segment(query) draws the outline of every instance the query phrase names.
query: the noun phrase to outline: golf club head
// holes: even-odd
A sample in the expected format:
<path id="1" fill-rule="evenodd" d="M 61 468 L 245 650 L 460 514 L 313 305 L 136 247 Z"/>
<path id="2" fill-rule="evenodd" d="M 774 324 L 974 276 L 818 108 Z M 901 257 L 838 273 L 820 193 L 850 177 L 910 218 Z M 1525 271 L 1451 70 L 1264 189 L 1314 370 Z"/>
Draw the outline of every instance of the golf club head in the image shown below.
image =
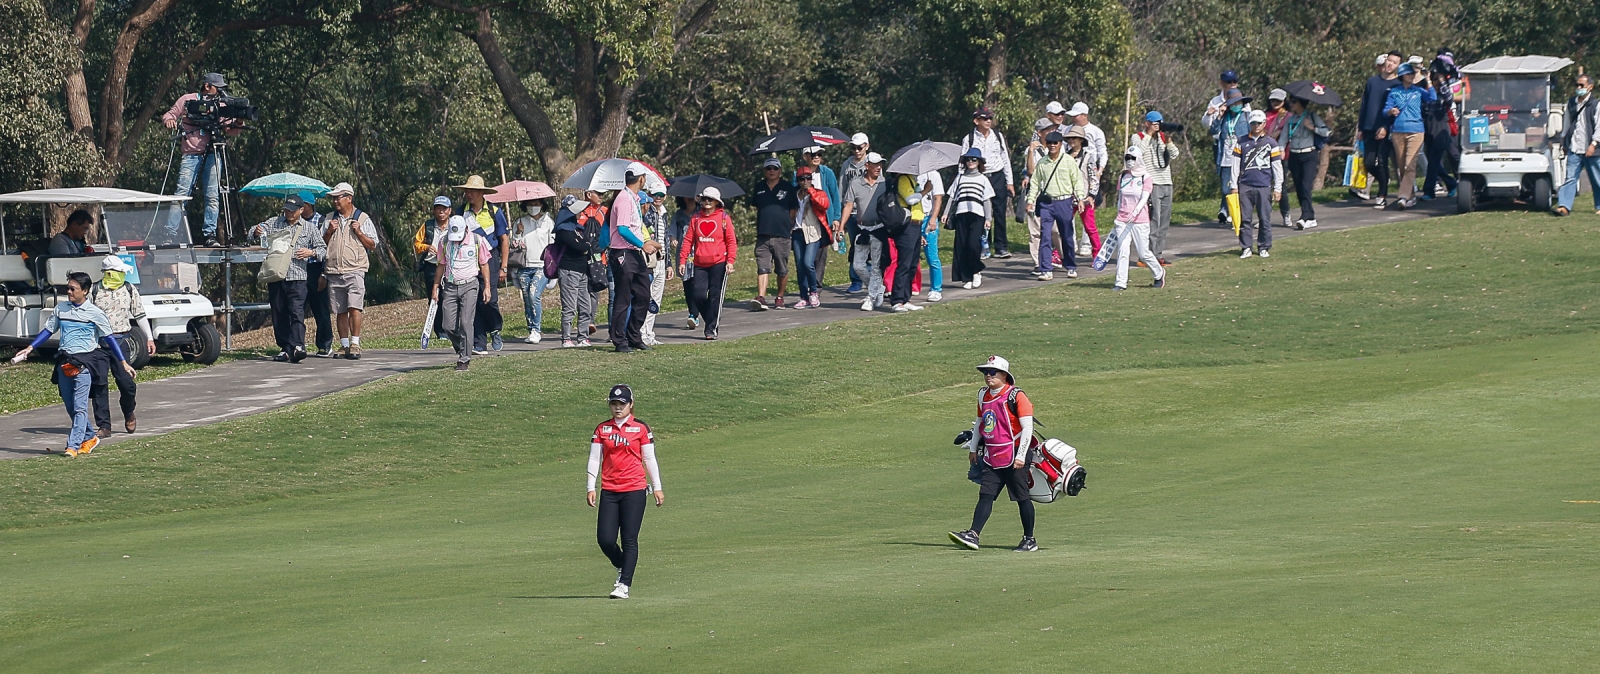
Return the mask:
<path id="1" fill-rule="evenodd" d="M 972 430 L 965 430 L 957 435 L 953 443 L 955 445 L 965 445 L 972 439 L 973 435 Z"/>

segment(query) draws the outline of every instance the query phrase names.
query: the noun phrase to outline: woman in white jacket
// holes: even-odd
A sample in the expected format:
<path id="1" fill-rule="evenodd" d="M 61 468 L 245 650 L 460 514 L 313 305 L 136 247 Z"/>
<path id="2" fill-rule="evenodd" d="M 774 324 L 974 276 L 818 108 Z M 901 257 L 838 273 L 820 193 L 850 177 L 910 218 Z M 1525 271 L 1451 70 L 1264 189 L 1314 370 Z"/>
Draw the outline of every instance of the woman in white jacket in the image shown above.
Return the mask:
<path id="1" fill-rule="evenodd" d="M 517 277 L 517 284 L 522 293 L 525 317 L 529 333 L 525 343 L 537 343 L 541 341 L 542 297 L 548 287 L 553 281 L 544 274 L 543 254 L 547 246 L 553 242 L 554 221 L 550 213 L 552 206 L 550 198 L 522 202 L 525 214 L 516 220 L 512 227 L 511 247 L 523 249 L 525 262 Z"/>

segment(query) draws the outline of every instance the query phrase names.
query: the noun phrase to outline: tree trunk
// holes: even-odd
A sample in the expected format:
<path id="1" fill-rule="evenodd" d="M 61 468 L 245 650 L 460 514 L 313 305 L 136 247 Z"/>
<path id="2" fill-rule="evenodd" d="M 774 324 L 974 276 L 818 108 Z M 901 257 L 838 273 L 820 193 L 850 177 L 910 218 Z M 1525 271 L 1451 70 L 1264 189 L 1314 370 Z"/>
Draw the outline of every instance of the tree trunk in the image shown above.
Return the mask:
<path id="1" fill-rule="evenodd" d="M 176 0 L 141 0 L 127 21 L 112 50 L 106 81 L 103 88 L 100 109 L 101 147 L 108 162 L 114 166 L 122 163 L 121 148 L 125 123 L 123 117 L 127 85 L 126 80 L 132 58 L 142 36 L 149 28 L 176 4 Z"/>
<path id="2" fill-rule="evenodd" d="M 469 36 L 478 47 L 510 111 L 524 129 L 537 151 L 544 169 L 545 182 L 551 182 L 564 177 L 570 159 L 562 149 L 546 111 L 533 98 L 508 60 L 493 30 L 492 17 L 488 9 L 478 9 L 476 17 L 478 23 Z"/>
<path id="3" fill-rule="evenodd" d="M 76 52 L 74 65 L 67 75 L 64 85 L 64 93 L 70 130 L 83 136 L 92 142 L 94 133 L 88 95 L 88 89 L 82 66 L 82 53 L 86 46 L 96 4 L 96 0 L 81 0 L 72 25 L 71 40 Z"/>
<path id="4" fill-rule="evenodd" d="M 575 33 L 571 34 L 574 44 L 575 67 L 572 76 L 575 116 L 575 134 L 580 146 L 595 133 L 601 123 L 602 107 L 599 86 L 600 66 L 599 45 L 592 36 Z M 581 155 L 582 147 L 575 149 Z"/>
<path id="5" fill-rule="evenodd" d="M 987 71 L 984 101 L 984 106 L 992 106 L 998 103 L 1000 91 L 1004 86 L 1007 69 L 1007 56 L 1006 39 L 1004 35 L 999 35 L 994 41 L 989 48 L 987 56 Z"/>

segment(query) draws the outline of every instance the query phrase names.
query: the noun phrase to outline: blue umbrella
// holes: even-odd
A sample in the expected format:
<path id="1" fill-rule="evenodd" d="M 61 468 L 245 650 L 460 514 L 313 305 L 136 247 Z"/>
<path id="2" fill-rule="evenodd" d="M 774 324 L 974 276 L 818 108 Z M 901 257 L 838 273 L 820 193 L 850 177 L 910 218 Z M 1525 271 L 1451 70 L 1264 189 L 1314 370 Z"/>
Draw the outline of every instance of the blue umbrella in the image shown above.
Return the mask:
<path id="1" fill-rule="evenodd" d="M 309 194 L 314 198 L 321 196 L 332 190 L 329 186 L 316 179 L 293 173 L 284 172 L 268 175 L 251 181 L 238 191 L 242 194 L 257 196 L 274 196 L 285 197 L 296 194 L 302 195 Z"/>

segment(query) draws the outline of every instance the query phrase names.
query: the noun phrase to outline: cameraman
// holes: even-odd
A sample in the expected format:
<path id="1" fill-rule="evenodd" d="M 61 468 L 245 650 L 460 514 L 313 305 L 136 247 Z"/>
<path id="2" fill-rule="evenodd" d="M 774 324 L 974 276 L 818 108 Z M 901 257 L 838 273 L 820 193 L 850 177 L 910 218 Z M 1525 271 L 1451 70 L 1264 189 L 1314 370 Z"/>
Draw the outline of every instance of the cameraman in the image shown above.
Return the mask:
<path id="1" fill-rule="evenodd" d="M 180 164 L 174 196 L 190 196 L 198 178 L 204 182 L 205 206 L 202 234 L 204 247 L 218 247 L 217 228 L 219 208 L 220 175 L 217 155 L 211 152 L 211 128 L 220 128 L 229 136 L 238 135 L 242 122 L 236 119 L 227 120 L 194 118 L 188 114 L 187 105 L 192 101 L 217 102 L 227 85 L 221 73 L 207 73 L 200 80 L 197 93 L 184 94 L 163 116 L 163 123 L 167 128 L 179 131 L 178 138 L 183 156 Z M 169 219 L 166 229 L 169 236 L 176 238 L 181 222 L 181 209 Z"/>
<path id="2" fill-rule="evenodd" d="M 1150 250 L 1164 266 L 1168 264 L 1164 257 L 1164 244 L 1170 225 L 1174 187 L 1171 168 L 1171 161 L 1178 156 L 1179 150 L 1168 134 L 1169 130 L 1182 133 L 1181 125 L 1167 125 L 1160 111 L 1152 110 L 1146 114 L 1143 128 L 1129 139 L 1128 145 L 1140 147 L 1142 160 L 1153 181 L 1153 189 L 1148 205 L 1150 213 Z"/>

